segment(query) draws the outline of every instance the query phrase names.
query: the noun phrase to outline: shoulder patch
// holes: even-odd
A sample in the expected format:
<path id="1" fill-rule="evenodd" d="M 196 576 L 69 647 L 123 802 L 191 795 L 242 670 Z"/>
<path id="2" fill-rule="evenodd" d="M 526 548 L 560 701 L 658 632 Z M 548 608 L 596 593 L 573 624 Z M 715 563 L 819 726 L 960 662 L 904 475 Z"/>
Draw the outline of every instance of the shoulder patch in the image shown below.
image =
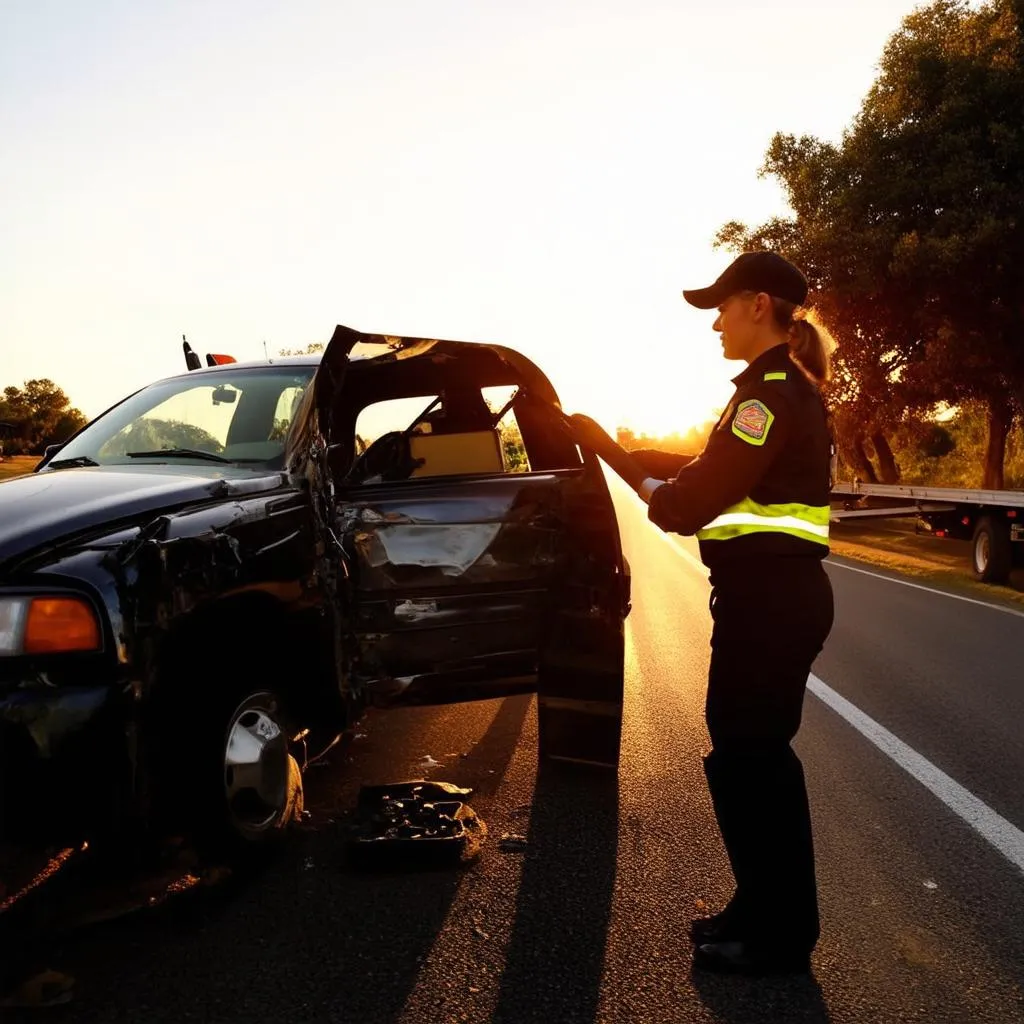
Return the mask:
<path id="1" fill-rule="evenodd" d="M 731 425 L 732 433 L 744 441 L 756 446 L 762 446 L 765 442 L 774 419 L 774 415 L 765 404 L 756 399 L 750 399 L 739 404 Z"/>
<path id="2" fill-rule="evenodd" d="M 787 380 L 787 373 L 783 370 L 778 372 L 771 372 L 765 373 L 763 379 L 765 382 L 772 381 L 783 381 Z"/>

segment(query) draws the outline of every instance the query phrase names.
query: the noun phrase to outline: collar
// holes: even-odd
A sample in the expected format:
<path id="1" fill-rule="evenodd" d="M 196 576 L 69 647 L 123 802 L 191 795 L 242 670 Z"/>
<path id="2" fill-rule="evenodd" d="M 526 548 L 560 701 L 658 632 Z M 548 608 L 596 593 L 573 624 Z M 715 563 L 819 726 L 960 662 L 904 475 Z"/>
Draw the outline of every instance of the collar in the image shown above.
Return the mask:
<path id="1" fill-rule="evenodd" d="M 782 342 L 768 349 L 750 364 L 738 375 L 732 381 L 737 387 L 747 384 L 758 378 L 766 372 L 779 368 L 790 369 L 792 364 L 789 353 L 789 346 L 788 342 Z"/>

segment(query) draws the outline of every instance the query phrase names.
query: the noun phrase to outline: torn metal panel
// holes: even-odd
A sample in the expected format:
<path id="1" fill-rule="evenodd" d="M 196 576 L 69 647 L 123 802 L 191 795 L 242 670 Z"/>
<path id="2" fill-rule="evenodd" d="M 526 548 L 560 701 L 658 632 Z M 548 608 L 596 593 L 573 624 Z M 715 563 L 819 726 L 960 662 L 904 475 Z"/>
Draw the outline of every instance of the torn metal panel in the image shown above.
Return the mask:
<path id="1" fill-rule="evenodd" d="M 487 555 L 492 543 L 501 529 L 501 525 L 493 523 L 449 525 L 402 525 L 388 524 L 379 529 L 357 533 L 354 538 L 356 548 L 366 565 L 376 569 L 389 564 L 396 566 L 417 566 L 428 569 L 438 568 L 445 576 L 461 576 Z M 495 565 L 491 555 L 487 568 Z"/>
<path id="2" fill-rule="evenodd" d="M 406 695 L 443 702 L 472 684 L 491 696 L 523 691 L 523 679 L 535 675 L 541 633 L 548 611 L 552 583 L 559 571 L 565 524 L 557 475 L 510 475 L 463 483 L 454 498 L 451 487 L 434 481 L 374 489 L 373 500 L 348 500 L 339 507 L 338 530 L 351 574 L 347 584 L 355 608 L 352 620 L 353 677 L 378 700 Z M 418 686 L 395 684 L 401 679 L 422 681 Z"/>
<path id="3" fill-rule="evenodd" d="M 144 632 L 149 628 L 166 629 L 176 618 L 208 603 L 257 586 L 279 594 L 279 585 L 305 581 L 312 586 L 314 538 L 313 524 L 307 503 L 299 498 L 254 497 L 158 518 L 149 524 L 114 557 L 123 570 L 132 567 L 136 574 L 136 628 Z"/>

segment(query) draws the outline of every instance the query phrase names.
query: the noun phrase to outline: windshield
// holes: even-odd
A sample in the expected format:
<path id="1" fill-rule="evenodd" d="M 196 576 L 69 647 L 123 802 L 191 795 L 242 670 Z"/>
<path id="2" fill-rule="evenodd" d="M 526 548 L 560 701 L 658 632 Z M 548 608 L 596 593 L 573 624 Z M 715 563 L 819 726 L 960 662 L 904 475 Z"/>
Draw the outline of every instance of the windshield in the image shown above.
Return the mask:
<path id="1" fill-rule="evenodd" d="M 299 400 L 316 367 L 267 366 L 184 376 L 156 383 L 138 392 L 98 418 L 56 453 L 49 466 L 58 469 L 62 464 L 133 465 L 161 462 L 223 462 L 260 469 L 283 467 L 285 439 Z"/>

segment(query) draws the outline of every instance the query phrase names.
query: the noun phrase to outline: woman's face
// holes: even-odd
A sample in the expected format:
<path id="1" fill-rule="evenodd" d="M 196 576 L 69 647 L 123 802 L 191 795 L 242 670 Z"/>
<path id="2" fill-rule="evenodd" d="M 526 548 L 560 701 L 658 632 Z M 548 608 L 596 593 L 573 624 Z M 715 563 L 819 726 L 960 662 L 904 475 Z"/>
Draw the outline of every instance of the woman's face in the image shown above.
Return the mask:
<path id="1" fill-rule="evenodd" d="M 749 356 L 758 346 L 760 330 L 760 318 L 757 314 L 758 296 L 747 293 L 739 293 L 728 298 L 718 308 L 718 316 L 713 325 L 712 329 L 720 333 L 724 358 L 728 360 L 749 360 Z"/>

